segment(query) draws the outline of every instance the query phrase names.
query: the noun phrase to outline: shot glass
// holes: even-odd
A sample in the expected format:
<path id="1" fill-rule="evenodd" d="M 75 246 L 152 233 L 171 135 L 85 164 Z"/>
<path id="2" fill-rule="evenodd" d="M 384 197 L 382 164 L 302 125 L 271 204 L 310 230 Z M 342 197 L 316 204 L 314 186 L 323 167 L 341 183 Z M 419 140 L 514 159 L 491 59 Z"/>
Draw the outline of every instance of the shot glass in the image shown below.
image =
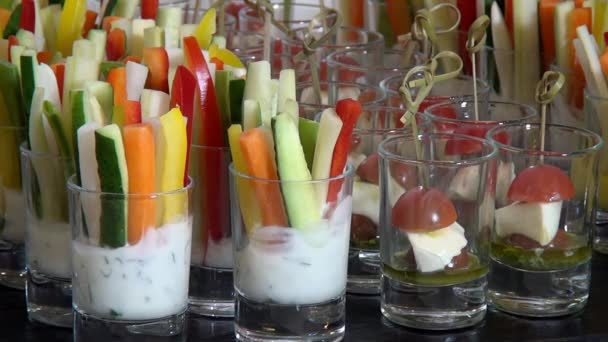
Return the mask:
<path id="1" fill-rule="evenodd" d="M 68 189 L 72 243 L 74 331 L 75 340 L 130 338 L 135 334 L 142 336 L 173 336 L 182 334 L 185 323 L 185 316 L 188 305 L 188 294 L 192 232 L 192 222 L 190 202 L 193 185 L 192 181 L 185 187 L 174 191 L 150 194 L 107 193 L 87 190 L 81 187 L 74 176 L 68 180 Z M 141 224 L 150 219 L 141 215 L 156 217 L 154 225 L 145 227 Z M 130 212 L 129 208 L 137 209 L 136 213 Z"/>
<path id="2" fill-rule="evenodd" d="M 382 80 L 395 74 L 406 74 L 411 68 L 422 63 L 419 55 L 415 54 L 407 56 L 404 50 L 385 49 L 383 54 L 379 55 L 376 51 L 372 51 L 362 48 L 358 48 L 332 52 L 327 58 L 327 80 L 335 82 L 356 82 L 374 85 L 379 85 Z"/>
<path id="3" fill-rule="evenodd" d="M 493 128 L 487 135 L 498 147 L 500 160 L 503 164 L 512 164 L 512 170 L 507 179 L 500 180 L 508 190 L 507 204 L 497 203 L 491 247 L 491 269 L 488 288 L 488 300 L 499 310 L 518 315 L 536 317 L 549 317 L 571 314 L 585 307 L 589 293 L 591 249 L 591 229 L 594 219 L 594 203 L 596 198 L 598 159 L 603 142 L 600 136 L 590 131 L 561 125 L 547 125 L 545 132 L 545 149 L 540 153 L 540 124 L 510 124 Z"/>
<path id="4" fill-rule="evenodd" d="M 455 78 L 435 83 L 430 93 L 425 99 L 419 107 L 419 111 L 422 112 L 430 105 L 450 100 L 459 100 L 464 101 L 465 98 L 472 98 L 475 94 L 475 83 L 471 76 L 461 75 Z M 403 102 L 399 91 L 405 74 L 391 76 L 383 80 L 379 85 L 387 92 L 387 103 L 391 106 L 403 106 Z M 490 87 L 484 80 L 476 79 L 477 90 L 476 88 L 479 103 L 482 104 L 488 101 L 490 97 Z"/>
<path id="5" fill-rule="evenodd" d="M 74 170 L 74 160 L 50 153 L 41 153 L 30 151 L 24 143 L 21 147 L 21 152 L 26 214 L 26 234 L 25 247 L 27 272 L 26 301 L 29 320 L 62 327 L 71 327 L 73 323 L 71 280 L 72 273 L 70 252 L 71 248 L 71 232 L 69 222 L 68 201 L 65 183 Z"/>
<path id="6" fill-rule="evenodd" d="M 0 284 L 9 287 L 22 290 L 25 288 L 25 264 L 24 255 L 25 221 L 26 212 L 25 207 L 25 201 L 22 189 L 21 167 L 19 151 L 19 146 L 25 139 L 26 130 L 22 127 L 0 126 L 0 162 L 0 198 Z"/>
<path id="7" fill-rule="evenodd" d="M 348 158 L 355 171 L 355 178 L 353 186 L 353 214 L 351 220 L 351 230 L 349 256 L 347 292 L 358 294 L 379 294 L 381 273 L 380 268 L 379 245 L 380 197 L 378 144 L 386 138 L 399 135 L 411 135 L 411 127 L 405 128 L 400 120 L 404 114 L 404 109 L 383 106 L 381 107 L 373 107 L 363 111 L 353 134 L 353 140 Z M 430 130 L 430 119 L 418 114 L 416 118 L 421 131 L 426 131 Z M 408 186 L 408 184 L 401 184 L 401 186 Z"/>
<path id="8" fill-rule="evenodd" d="M 598 198 L 596 204 L 596 214 L 594 238 L 594 250 L 604 254 L 608 254 L 608 157 L 604 146 L 599 157 L 598 184 Z M 605 113 L 608 107 L 608 98 L 594 96 L 589 90 L 585 90 L 584 117 L 584 126 L 589 129 L 602 136 L 604 142 L 608 137 L 608 118 Z"/>
<path id="9" fill-rule="evenodd" d="M 347 265 L 352 199 L 353 170 L 349 166 L 342 175 L 331 179 L 312 181 L 285 181 L 254 178 L 239 172 L 231 164 L 231 198 L 235 264 L 235 331 L 238 340 L 311 341 L 337 341 L 343 339 L 345 328 L 345 294 L 347 279 Z M 324 191 L 330 186 L 339 190 L 335 201 L 320 204 L 318 209 L 307 213 L 305 224 L 294 227 L 286 222 L 282 223 L 262 214 L 259 222 L 251 218 L 256 211 L 269 213 L 269 206 L 278 205 L 267 200 L 266 194 L 290 187 L 306 188 L 310 191 Z M 256 201 L 252 201 L 250 196 L 255 196 Z"/>
<path id="10" fill-rule="evenodd" d="M 191 149 L 191 174 L 195 182 L 193 201 L 194 209 L 194 218 L 190 280 L 189 303 L 189 312 L 201 315 L 217 317 L 234 317 L 233 259 L 232 248 L 233 242 L 230 222 L 229 177 L 228 166 L 231 161 L 230 148 L 193 145 Z"/>
<path id="11" fill-rule="evenodd" d="M 321 7 L 317 4 L 302 2 L 298 2 L 287 5 L 275 2 L 273 5 L 275 19 L 291 29 L 306 27 L 315 16 L 321 11 Z M 238 12 L 239 28 L 240 31 L 251 32 L 263 32 L 264 20 L 259 14 L 258 10 L 248 7 L 244 7 Z M 275 35 L 279 35 L 279 33 L 274 31 Z"/>
<path id="12" fill-rule="evenodd" d="M 430 133 L 417 136 L 401 136 L 389 138 L 379 145 L 381 201 L 380 230 L 380 241 L 382 268 L 381 293 L 381 312 L 391 322 L 411 328 L 434 330 L 441 330 L 467 327 L 482 321 L 486 312 L 486 295 L 490 232 L 493 224 L 492 215 L 494 208 L 491 180 L 494 176 L 491 165 L 497 154 L 496 149 L 490 141 L 465 135 L 438 133 Z M 472 189 L 470 197 L 459 196 L 462 188 Z M 414 138 L 419 141 L 419 154 L 416 147 Z"/>
<path id="13" fill-rule="evenodd" d="M 314 121 L 320 113 L 325 109 L 334 107 L 337 101 L 346 98 L 351 98 L 359 101 L 362 105 L 364 110 L 374 107 L 380 106 L 386 104 L 386 95 L 384 90 L 380 87 L 367 84 L 350 82 L 320 82 L 321 90 L 321 104 L 315 102 L 314 92 L 312 82 L 308 81 L 304 81 L 296 83 L 296 94 L 298 101 L 300 116 Z"/>

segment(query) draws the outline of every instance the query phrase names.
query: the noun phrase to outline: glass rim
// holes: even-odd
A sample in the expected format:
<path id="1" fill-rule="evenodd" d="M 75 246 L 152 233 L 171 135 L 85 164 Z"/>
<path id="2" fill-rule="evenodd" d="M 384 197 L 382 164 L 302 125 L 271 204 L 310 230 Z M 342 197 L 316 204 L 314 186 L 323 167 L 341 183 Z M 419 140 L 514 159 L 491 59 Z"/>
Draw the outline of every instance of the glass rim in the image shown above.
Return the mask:
<path id="1" fill-rule="evenodd" d="M 399 94 L 399 90 L 394 90 L 388 87 L 387 84 L 395 79 L 399 79 L 403 80 L 406 75 L 395 75 L 387 77 L 380 82 L 380 87 L 388 94 Z M 491 88 L 489 82 L 480 79 L 476 79 L 476 83 L 478 84 L 477 89 L 477 94 L 483 93 L 487 90 L 489 92 Z M 461 74 L 453 78 L 438 82 L 438 84 L 456 80 L 467 81 L 472 81 L 474 77 L 467 75 Z M 456 97 L 460 98 L 470 96 L 474 96 L 470 94 L 466 94 L 464 95 L 450 95 L 447 97 L 452 98 Z"/>
<path id="2" fill-rule="evenodd" d="M 263 21 L 263 19 L 258 16 L 256 9 L 252 8 L 247 5 L 239 10 L 237 14 L 239 18 L 253 19 Z M 299 7 L 316 8 L 320 8 L 320 4 L 309 3 L 295 2 L 290 4 L 291 8 Z M 310 19 L 290 20 L 280 20 L 278 21 L 286 24 L 295 23 L 307 23 L 312 21 L 312 16 Z M 272 2 L 273 11 L 285 5 L 281 3 Z M 256 14 L 249 14 L 251 10 Z M 336 16 L 333 15 L 329 17 Z"/>
<path id="3" fill-rule="evenodd" d="M 350 49 L 359 47 L 363 47 L 379 45 L 384 45 L 384 39 L 383 35 L 377 32 L 373 31 L 363 28 L 352 26 L 342 25 L 336 29 L 337 32 L 342 31 L 364 33 L 368 35 L 366 42 L 351 42 L 344 44 L 337 44 L 325 43 L 318 47 L 320 48 L 335 49 Z M 300 27 L 293 30 L 294 35 L 282 37 L 281 40 L 285 43 L 298 46 L 302 44 L 302 39 L 295 37 L 295 33 L 309 29 L 306 27 Z"/>
<path id="4" fill-rule="evenodd" d="M 540 128 L 541 124 L 539 123 L 527 123 L 523 125 L 516 123 L 510 123 L 512 124 L 499 125 L 489 130 L 486 134 L 486 138 L 494 143 L 500 151 L 507 151 L 520 154 L 532 154 L 549 158 L 554 158 L 567 159 L 583 155 L 600 151 L 604 145 L 604 141 L 601 136 L 587 129 L 564 125 L 546 123 L 546 130 L 553 128 L 563 130 L 569 130 L 595 138 L 596 142 L 595 144 L 589 147 L 570 152 L 562 152 L 547 150 L 544 151 L 528 149 L 512 146 L 508 144 L 504 144 L 492 138 L 492 136 L 501 131 L 506 131 L 513 128 L 520 128 L 524 129 L 532 127 L 536 127 Z"/>
<path id="5" fill-rule="evenodd" d="M 343 85 L 345 86 L 356 87 L 360 89 L 374 90 L 382 96 L 378 98 L 361 104 L 366 110 L 370 106 L 376 106 L 380 105 L 383 101 L 387 100 L 387 96 L 386 91 L 382 88 L 378 86 L 372 84 L 356 82 L 352 82 L 332 81 L 325 80 L 323 81 L 319 81 L 320 85 L 327 84 L 335 84 L 339 86 Z M 298 101 L 298 105 L 307 107 L 312 108 L 327 108 L 336 107 L 333 105 L 327 105 L 311 103 L 304 102 Z M 296 91 L 305 89 L 306 87 L 310 87 L 313 85 L 313 81 L 302 81 L 296 83 Z"/>
<path id="6" fill-rule="evenodd" d="M 459 138 L 477 142 L 491 148 L 491 151 L 480 156 L 469 159 L 461 160 L 419 160 L 405 157 L 394 153 L 387 150 L 386 146 L 399 140 L 412 141 L 416 138 L 412 135 L 401 135 L 388 138 L 381 142 L 378 147 L 378 152 L 381 159 L 391 160 L 409 164 L 420 165 L 453 166 L 465 166 L 478 165 L 489 161 L 498 156 L 498 150 L 495 143 L 490 140 L 462 134 L 430 132 L 432 133 L 422 133 L 418 135 L 418 139 L 429 137 L 434 140 L 438 139 Z"/>
<path id="7" fill-rule="evenodd" d="M 355 169 L 351 163 L 347 161 L 346 167 L 344 172 L 337 176 L 323 179 L 299 180 L 282 180 L 280 179 L 274 180 L 256 177 L 243 173 L 236 169 L 233 162 L 231 162 L 228 167 L 231 175 L 242 179 L 259 182 L 264 182 L 274 184 L 318 184 L 327 183 L 340 180 L 344 180 L 355 175 Z"/>
<path id="8" fill-rule="evenodd" d="M 80 185 L 76 184 L 75 179 L 76 181 L 77 174 L 73 174 L 68 177 L 66 182 L 67 186 L 67 190 L 71 192 L 89 194 L 100 196 L 106 196 L 118 198 L 123 198 L 127 199 L 134 198 L 142 198 L 153 199 L 176 194 L 189 192 L 194 189 L 194 180 L 191 176 L 187 176 L 189 181 L 187 185 L 179 189 L 163 192 L 157 192 L 145 194 L 141 193 L 117 193 L 98 191 L 85 189 Z"/>
<path id="9" fill-rule="evenodd" d="M 361 47 L 357 47 L 351 49 L 339 50 L 332 52 L 327 56 L 326 61 L 328 69 L 331 66 L 346 68 L 353 70 L 366 72 L 370 70 L 379 71 L 394 71 L 399 72 L 409 70 L 417 66 L 418 65 L 402 66 L 374 66 L 368 66 L 356 65 L 335 60 L 336 56 L 354 53 L 359 53 L 368 54 L 369 52 L 367 48 Z M 392 53 L 396 55 L 402 55 L 407 51 L 403 50 L 390 48 L 385 48 L 383 52 L 383 58 L 387 53 Z M 413 57 L 420 53 L 413 53 L 412 56 Z"/>
<path id="10" fill-rule="evenodd" d="M 498 120 L 474 120 L 456 119 L 444 117 L 431 113 L 431 110 L 450 105 L 454 105 L 459 103 L 466 99 L 474 101 L 474 96 L 466 95 L 468 96 L 458 97 L 458 99 L 450 99 L 433 104 L 425 108 L 423 114 L 433 121 L 454 123 L 477 124 L 482 124 L 489 125 L 494 124 L 503 125 L 509 123 L 522 123 L 538 116 L 537 112 L 533 107 L 526 104 L 512 101 L 493 100 L 483 101 L 489 104 L 496 104 L 520 107 L 521 108 L 525 108 L 531 114 L 518 119 Z"/>
<path id="11" fill-rule="evenodd" d="M 64 161 L 73 161 L 76 159 L 72 158 L 66 157 L 59 154 L 55 154 L 50 152 L 45 152 L 33 151 L 29 146 L 25 146 L 29 144 L 25 141 L 20 144 L 19 148 L 22 155 L 25 155 L 29 157 L 35 157 L 49 159 L 58 159 Z"/>

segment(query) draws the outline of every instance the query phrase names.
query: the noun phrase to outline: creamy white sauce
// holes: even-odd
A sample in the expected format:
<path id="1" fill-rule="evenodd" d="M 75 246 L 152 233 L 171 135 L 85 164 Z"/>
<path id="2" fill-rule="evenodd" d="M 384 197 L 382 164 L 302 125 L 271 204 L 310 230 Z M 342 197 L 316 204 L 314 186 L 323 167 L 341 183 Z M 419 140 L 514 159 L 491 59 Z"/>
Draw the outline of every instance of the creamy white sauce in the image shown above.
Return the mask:
<path id="1" fill-rule="evenodd" d="M 235 285 L 238 291 L 248 298 L 260 302 L 272 302 L 282 304 L 316 304 L 336 298 L 344 293 L 347 279 L 347 261 L 349 241 L 352 198 L 349 196 L 343 200 L 335 210 L 330 220 L 322 220 L 314 227 L 306 231 L 290 228 L 276 226 L 259 228 L 250 236 L 248 244 L 242 249 L 236 252 Z"/>
<path id="2" fill-rule="evenodd" d="M 73 259 L 74 275 L 72 284 L 74 305 L 79 311 L 102 318 L 122 320 L 142 320 L 155 319 L 179 313 L 187 309 L 191 245 L 191 221 L 164 225 L 157 229 L 148 230 L 143 239 L 135 245 L 112 249 L 92 246 L 79 241 L 73 241 Z"/>
<path id="3" fill-rule="evenodd" d="M 192 246 L 192 264 L 196 265 L 200 265 L 217 268 L 233 268 L 234 262 L 232 247 L 232 238 L 224 238 L 220 241 L 216 242 L 211 239 L 208 240 L 207 245 L 207 250 L 205 256 L 205 248 L 201 239 L 194 239 Z"/>
<path id="4" fill-rule="evenodd" d="M 4 226 L 1 232 L 2 239 L 15 243 L 23 243 L 25 236 L 25 215 L 26 213 L 24 196 L 21 191 L 10 190 L 5 188 L 3 192 L 5 205 L 4 222 Z"/>
<path id="5" fill-rule="evenodd" d="M 30 269 L 37 271 L 50 276 L 62 278 L 71 278 L 71 260 L 70 256 L 71 248 L 71 240 L 70 225 L 67 223 L 48 223 L 40 222 L 30 217 L 28 224 L 28 228 L 26 244 L 26 252 L 27 264 Z"/>

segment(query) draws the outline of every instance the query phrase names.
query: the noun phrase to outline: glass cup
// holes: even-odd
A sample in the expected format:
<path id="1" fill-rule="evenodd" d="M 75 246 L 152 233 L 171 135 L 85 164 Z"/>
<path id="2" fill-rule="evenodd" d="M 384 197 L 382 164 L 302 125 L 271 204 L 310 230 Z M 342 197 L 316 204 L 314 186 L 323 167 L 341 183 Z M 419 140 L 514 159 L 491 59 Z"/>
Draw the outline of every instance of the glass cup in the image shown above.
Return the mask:
<path id="1" fill-rule="evenodd" d="M 425 99 L 420 106 L 419 111 L 424 112 L 425 108 L 431 105 L 449 100 L 459 100 L 464 101 L 465 98 L 474 98 L 475 90 L 473 78 L 463 75 L 461 75 L 455 78 L 435 83 L 430 93 Z M 387 103 L 391 106 L 403 106 L 403 102 L 399 91 L 405 74 L 401 74 L 388 77 L 379 84 L 387 92 Z M 480 105 L 488 101 L 490 96 L 490 88 L 486 82 L 477 78 L 477 94 Z"/>
<path id="2" fill-rule="evenodd" d="M 420 158 L 416 154 L 415 136 L 399 136 L 386 139 L 379 145 L 381 198 L 380 233 L 380 251 L 382 263 L 381 298 L 381 312 L 391 322 L 416 329 L 441 330 L 467 327 L 482 321 L 486 312 L 486 293 L 490 233 L 493 223 L 493 187 L 489 185 L 494 175 L 492 165 L 497 154 L 496 149 L 490 141 L 474 137 L 456 134 L 428 133 L 416 137 L 420 144 Z"/>
<path id="3" fill-rule="evenodd" d="M 540 124 L 511 124 L 496 127 L 486 134 L 498 146 L 500 163 L 510 171 L 502 173 L 505 178 L 496 181 L 496 193 L 502 190 L 508 193 L 507 203 L 496 202 L 495 224 L 492 236 L 488 299 L 497 309 L 520 316 L 549 317 L 571 314 L 585 307 L 589 293 L 591 249 L 591 229 L 594 218 L 593 204 L 596 198 L 598 159 L 603 142 L 600 136 L 590 131 L 561 125 L 547 125 L 544 152 L 540 152 Z"/>
<path id="4" fill-rule="evenodd" d="M 372 31 L 379 32 L 384 36 L 386 47 L 390 48 L 394 47 L 399 36 L 410 32 L 412 24 L 412 14 L 416 14 L 411 7 L 410 1 L 399 1 L 399 2 L 383 0 L 366 0 L 363 9 L 365 27 Z"/>
<path id="5" fill-rule="evenodd" d="M 380 196 L 378 154 L 378 145 L 385 139 L 392 136 L 411 134 L 411 127 L 405 128 L 400 120 L 404 114 L 404 109 L 393 107 L 372 107 L 362 112 L 354 131 L 349 160 L 356 173 L 353 188 L 353 214 L 351 220 L 351 229 L 348 272 L 347 292 L 358 294 L 379 294 L 380 275 L 379 238 Z M 418 128 L 424 132 L 430 130 L 430 121 L 422 115 L 417 115 Z"/>
<path id="6" fill-rule="evenodd" d="M 397 73 L 405 75 L 412 68 L 417 65 L 421 64 L 420 56 L 415 54 L 411 56 L 406 56 L 404 50 L 385 49 L 383 54 L 379 55 L 374 51 L 370 51 L 366 49 L 357 48 L 333 52 L 327 58 L 327 77 L 325 79 L 336 82 L 355 82 L 375 85 L 379 85 L 382 80 Z M 325 76 L 321 69 L 321 80 Z"/>
<path id="7" fill-rule="evenodd" d="M 310 341 L 335 341 L 343 339 L 345 328 L 345 292 L 347 280 L 347 263 L 352 199 L 353 169 L 349 166 L 342 175 L 335 178 L 315 181 L 284 181 L 254 178 L 239 172 L 231 165 L 231 196 L 235 265 L 235 329 L 238 340 Z M 269 201 L 261 199 L 270 191 L 279 192 L 287 187 L 302 187 L 314 192 L 330 187 L 340 189 L 335 202 L 320 204 L 318 210 L 309 212 L 304 226 L 294 227 L 263 215 L 259 223 L 251 219 L 251 213 L 259 209 L 258 205 L 264 204 L 268 210 Z M 258 201 L 250 201 L 253 195 Z"/>
<path id="8" fill-rule="evenodd" d="M 287 6 L 284 4 L 275 2 L 273 5 L 274 15 L 277 20 L 291 29 L 306 27 L 310 22 L 321 10 L 320 4 L 304 3 L 292 3 Z M 263 33 L 264 19 L 259 14 L 257 10 L 249 7 L 244 7 L 238 13 L 239 27 L 239 31 Z M 274 31 L 274 33 L 278 35 L 278 32 Z"/>
<path id="9" fill-rule="evenodd" d="M 170 192 L 147 194 L 106 193 L 86 190 L 77 184 L 74 176 L 68 180 L 68 189 L 72 243 L 74 330 L 75 340 L 97 339 L 114 340 L 118 337 L 129 337 L 133 334 L 165 336 L 180 335 L 184 330 L 186 312 L 188 305 L 188 286 L 190 266 L 192 231 L 192 220 L 190 203 L 193 184 L 191 180 L 187 187 Z M 140 216 L 131 215 L 129 208 L 142 208 L 136 212 L 156 217 L 155 225 L 141 229 Z"/>
<path id="10" fill-rule="evenodd" d="M 230 220 L 229 179 L 228 166 L 231 161 L 230 149 L 226 147 L 209 147 L 197 145 L 193 145 L 191 149 L 191 162 L 190 173 L 195 181 L 193 202 L 194 208 L 194 220 L 190 277 L 189 306 L 189 312 L 207 316 L 220 317 L 234 317 L 233 261 L 232 248 L 233 243 Z"/>
<path id="11" fill-rule="evenodd" d="M 73 327 L 71 279 L 72 274 L 70 253 L 71 245 L 71 234 L 68 214 L 68 201 L 65 184 L 67 177 L 74 172 L 74 161 L 54 154 L 33 152 L 26 147 L 24 142 L 21 148 L 22 167 L 26 210 L 26 236 L 25 245 L 27 270 L 26 297 L 28 316 L 30 320 L 62 327 Z"/>
<path id="12" fill-rule="evenodd" d="M 25 262 L 24 257 L 25 221 L 26 213 L 24 196 L 22 190 L 21 168 L 19 152 L 19 146 L 25 139 L 26 130 L 22 127 L 0 126 L 0 284 L 9 287 L 22 290 L 25 288 Z"/>
<path id="13" fill-rule="evenodd" d="M 320 82 L 321 90 L 321 104 L 316 104 L 313 89 L 312 82 L 308 81 L 296 82 L 296 96 L 298 101 L 300 116 L 314 121 L 324 109 L 333 108 L 338 101 L 345 98 L 352 98 L 359 101 L 362 105 L 364 110 L 377 106 L 384 105 L 386 101 L 386 96 L 384 90 L 380 87 L 367 84 L 347 82 Z"/>

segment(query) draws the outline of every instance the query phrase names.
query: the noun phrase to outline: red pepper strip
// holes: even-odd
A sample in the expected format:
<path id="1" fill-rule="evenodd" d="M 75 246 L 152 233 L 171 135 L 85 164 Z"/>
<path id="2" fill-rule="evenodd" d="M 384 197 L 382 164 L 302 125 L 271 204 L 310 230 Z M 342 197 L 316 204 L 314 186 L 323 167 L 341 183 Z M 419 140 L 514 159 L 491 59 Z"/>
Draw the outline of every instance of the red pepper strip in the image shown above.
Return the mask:
<path id="1" fill-rule="evenodd" d="M 141 113 L 141 103 L 138 101 L 133 101 L 127 100 L 124 105 L 124 125 L 138 124 L 142 122 Z"/>
<path id="2" fill-rule="evenodd" d="M 197 80 L 199 95 L 199 106 L 201 117 L 194 119 L 201 124 L 200 137 L 197 138 L 199 145 L 211 147 L 227 147 L 225 133 L 222 123 L 221 116 L 211 75 L 198 43 L 194 37 L 186 37 L 183 44 L 184 50 L 185 63 L 188 68 L 194 75 Z"/>
<path id="3" fill-rule="evenodd" d="M 607 46 L 608 44 L 608 32 L 605 32 L 604 35 L 604 41 Z"/>
<path id="4" fill-rule="evenodd" d="M 117 16 L 107 16 L 103 18 L 102 23 L 102 28 L 108 33 L 110 32 L 111 28 L 111 23 L 115 21 L 121 19 L 121 17 Z"/>
<path id="5" fill-rule="evenodd" d="M 125 31 L 119 28 L 115 28 L 109 33 L 107 39 L 106 54 L 108 61 L 117 61 L 121 59 L 126 53 L 126 36 Z"/>
<path id="6" fill-rule="evenodd" d="M 55 75 L 57 82 L 59 93 L 60 99 L 62 102 L 63 90 L 64 86 L 65 64 L 63 63 L 59 63 L 51 65 L 51 68 Z"/>
<path id="7" fill-rule="evenodd" d="M 157 14 L 159 6 L 159 0 L 141 0 L 141 15 L 142 19 L 156 19 Z"/>
<path id="8" fill-rule="evenodd" d="M 464 32 L 468 32 L 470 27 L 477 17 L 477 10 L 476 6 L 477 1 L 467 0 L 457 0 L 457 6 L 460 11 L 461 15 L 461 19 L 459 27 L 459 31 Z M 464 65 L 464 71 L 466 75 L 470 75 L 472 70 L 472 66 L 469 54 L 466 49 L 466 45 L 468 37 L 468 34 L 459 33 L 459 48 L 461 52 L 463 52 L 465 57 L 463 61 Z"/>
<path id="9" fill-rule="evenodd" d="M 11 50 L 12 46 L 14 46 L 19 45 L 19 41 L 17 37 L 14 35 L 12 35 L 8 37 L 8 52 L 7 57 L 8 55 L 8 61 L 11 62 Z"/>
<path id="10" fill-rule="evenodd" d="M 146 83 L 146 88 L 162 91 L 168 94 L 169 90 L 169 82 L 168 78 L 169 66 L 169 60 L 168 55 L 165 49 L 161 47 L 157 47 L 153 48 L 143 48 L 143 61 L 150 71 Z M 194 87 L 197 84 L 193 84 Z M 192 91 L 194 91 L 193 87 Z"/>
<path id="11" fill-rule="evenodd" d="M 53 52 L 49 51 L 42 51 L 37 53 L 37 60 L 39 63 L 50 64 L 50 63 L 52 60 L 54 55 Z"/>
<path id="12" fill-rule="evenodd" d="M 504 6 L 505 20 L 505 21 L 511 42 L 512 46 L 514 43 L 514 22 L 513 17 L 514 13 L 513 12 L 514 10 L 513 5 L 514 7 L 513 1 L 515 0 L 505 0 Z"/>
<path id="13" fill-rule="evenodd" d="M 196 85 L 196 80 L 194 76 L 185 66 L 181 65 L 177 67 L 172 86 L 170 106 L 172 108 L 179 106 L 182 113 L 187 119 L 186 128 L 187 126 L 187 138 L 188 146 L 186 160 L 186 171 L 184 177 L 184 186 L 187 186 L 190 154 L 190 148 L 192 141 L 192 132 L 194 112 L 194 104 Z"/>
<path id="14" fill-rule="evenodd" d="M 330 178 L 338 177 L 343 173 L 347 162 L 347 157 L 351 147 L 353 131 L 360 115 L 362 111 L 362 106 L 358 101 L 351 99 L 344 99 L 339 101 L 336 106 L 336 111 L 343 123 L 342 128 L 340 132 L 333 151 L 331 167 L 330 168 Z M 328 192 L 327 201 L 331 203 L 336 201 L 342 186 L 343 180 L 330 181 Z"/>
<path id="15" fill-rule="evenodd" d="M 210 60 L 210 62 L 215 64 L 216 66 L 216 71 L 224 70 L 224 65 L 223 61 L 216 57 L 212 57 Z"/>
<path id="16" fill-rule="evenodd" d="M 83 30 L 82 35 L 83 38 L 87 38 L 88 36 L 89 31 L 95 27 L 97 16 L 97 12 L 91 10 L 87 10 L 85 16 L 85 22 L 83 26 Z"/>
<path id="17" fill-rule="evenodd" d="M 20 28 L 28 31 L 35 34 L 35 22 L 36 18 L 35 13 L 35 5 L 34 0 L 22 0 L 22 10 L 20 18 Z"/>

